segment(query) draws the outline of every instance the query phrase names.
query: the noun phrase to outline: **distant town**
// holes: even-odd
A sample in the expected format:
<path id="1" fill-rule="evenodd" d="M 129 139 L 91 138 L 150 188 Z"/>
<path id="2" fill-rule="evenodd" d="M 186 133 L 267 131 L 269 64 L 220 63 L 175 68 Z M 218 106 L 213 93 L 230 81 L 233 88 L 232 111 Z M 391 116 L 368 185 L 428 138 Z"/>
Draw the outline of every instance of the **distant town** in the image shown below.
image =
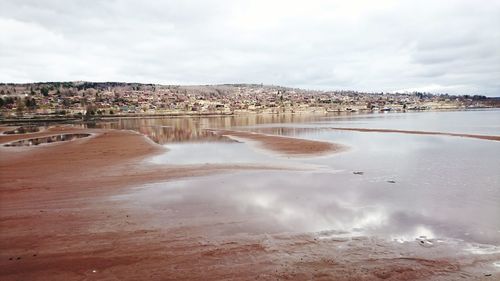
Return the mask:
<path id="1" fill-rule="evenodd" d="M 436 95 L 422 92 L 404 93 L 371 93 L 351 91 L 321 91 L 255 84 L 237 84 L 186 86 L 107 82 L 48 82 L 46 83 L 12 84 L 0 83 L 0 110 L 2 119 L 23 118 L 69 118 L 96 119 L 101 117 L 122 116 L 169 115 L 224 115 L 258 113 L 269 113 L 273 114 L 284 113 L 321 112 L 404 111 L 419 110 L 446 110 L 476 108 L 500 107 L 500 100 L 479 95 L 464 95 L 460 96 L 445 94 Z"/>

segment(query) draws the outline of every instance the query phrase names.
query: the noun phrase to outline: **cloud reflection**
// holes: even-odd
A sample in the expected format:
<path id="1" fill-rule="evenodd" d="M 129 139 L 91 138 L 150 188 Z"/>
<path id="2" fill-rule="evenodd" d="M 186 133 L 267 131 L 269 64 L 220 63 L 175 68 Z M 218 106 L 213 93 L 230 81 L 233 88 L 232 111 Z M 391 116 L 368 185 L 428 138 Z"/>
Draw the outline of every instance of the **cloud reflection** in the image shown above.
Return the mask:
<path id="1" fill-rule="evenodd" d="M 140 206 L 161 206 L 176 210 L 178 216 L 188 221 L 213 220 L 213 213 L 208 210 L 217 210 L 217 216 L 233 221 L 243 221 L 242 225 L 237 230 L 241 232 L 254 232 L 253 225 L 260 224 L 260 233 L 291 232 L 313 232 L 350 233 L 354 235 L 372 235 L 409 242 L 421 236 L 428 238 L 451 238 L 462 225 L 454 225 L 454 220 L 435 218 L 406 203 L 408 198 L 397 200 L 382 196 L 369 197 L 368 187 L 380 193 L 388 192 L 384 186 L 373 187 L 373 183 L 366 182 L 361 184 L 352 181 L 358 177 L 336 174 L 308 173 L 298 174 L 293 172 L 275 171 L 272 172 L 244 172 L 150 185 L 126 196 Z M 418 204 L 434 204 L 422 201 Z M 474 233 L 474 228 L 468 230 Z"/>

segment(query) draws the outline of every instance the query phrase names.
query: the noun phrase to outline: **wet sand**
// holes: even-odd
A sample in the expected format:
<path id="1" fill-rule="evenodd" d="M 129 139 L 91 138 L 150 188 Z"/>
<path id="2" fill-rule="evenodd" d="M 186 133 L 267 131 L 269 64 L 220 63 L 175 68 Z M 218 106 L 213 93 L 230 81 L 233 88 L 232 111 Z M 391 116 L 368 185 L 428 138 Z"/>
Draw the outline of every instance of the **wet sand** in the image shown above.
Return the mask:
<path id="1" fill-rule="evenodd" d="M 326 142 L 302 139 L 281 136 L 256 133 L 250 132 L 227 130 L 219 130 L 218 133 L 220 134 L 253 141 L 257 142 L 264 148 L 269 150 L 287 155 L 297 156 L 320 155 L 331 153 L 339 152 L 346 149 L 344 146 L 337 144 Z"/>
<path id="2" fill-rule="evenodd" d="M 92 136 L 61 143 L 44 144 L 34 147 L 0 147 L 1 156 L 0 163 L 1 186 L 0 193 L 2 198 L 6 196 L 18 196 L 17 191 L 33 190 L 38 193 L 54 196 L 63 195 L 72 192 L 94 194 L 103 194 L 115 188 L 190 176 L 204 175 L 223 171 L 268 168 L 282 169 L 278 167 L 273 167 L 250 165 L 189 165 L 177 166 L 151 165 L 141 161 L 154 154 L 165 153 L 165 148 L 156 144 L 142 135 L 132 131 L 106 130 L 85 130 L 68 127 L 58 127 L 39 133 L 16 135 L 0 135 L 0 145 L 17 140 L 54 135 L 58 133 L 88 133 Z"/>
<path id="3" fill-rule="evenodd" d="M 230 214 L 212 214 L 213 221 L 203 221 L 195 217 L 180 218 L 174 222 L 165 220 L 165 206 L 132 206 L 112 199 L 112 195 L 128 194 L 134 185 L 243 169 L 268 169 L 272 167 L 253 166 L 202 165 L 192 166 L 162 166 L 146 165 L 142 160 L 165 150 L 141 135 L 130 131 L 96 130 L 77 130 L 67 126 L 43 132 L 20 136 L 0 136 L 0 143 L 33 136 L 49 135 L 58 132 L 87 132 L 94 136 L 62 143 L 31 147 L 0 148 L 0 279 L 5 280 L 221 280 L 416 280 L 493 280 L 500 276 L 486 268 L 493 258 L 500 260 L 500 254 L 485 257 L 456 254 L 454 247 L 444 246 L 429 249 L 421 247 L 417 243 L 399 244 L 365 237 L 337 238 L 322 237 L 321 234 L 222 235 L 223 230 L 234 225 Z"/>
<path id="4" fill-rule="evenodd" d="M 422 135 L 438 135 L 449 136 L 462 137 L 479 139 L 496 141 L 500 141 L 500 136 L 490 135 L 463 134 L 455 133 L 438 132 L 424 131 L 403 130 L 389 129 L 382 129 L 360 128 L 352 128 L 334 127 L 329 129 L 338 130 L 352 131 L 365 132 L 372 132 L 395 133 L 411 134 Z"/>

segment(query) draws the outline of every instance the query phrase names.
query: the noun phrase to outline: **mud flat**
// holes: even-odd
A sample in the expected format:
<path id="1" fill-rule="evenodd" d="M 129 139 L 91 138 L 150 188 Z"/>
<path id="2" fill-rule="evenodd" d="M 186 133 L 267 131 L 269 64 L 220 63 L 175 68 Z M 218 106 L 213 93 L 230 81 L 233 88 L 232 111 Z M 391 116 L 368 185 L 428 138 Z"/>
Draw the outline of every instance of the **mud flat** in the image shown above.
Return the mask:
<path id="1" fill-rule="evenodd" d="M 165 151 L 141 135 L 130 131 L 100 130 L 81 130 L 63 126 L 41 133 L 33 133 L 30 137 L 48 136 L 56 132 L 93 134 L 93 136 L 48 146 L 28 147 L 0 147 L 0 280 L 224 280 L 415 280 L 494 280 L 500 277 L 491 265 L 500 259 L 498 248 L 474 248 L 484 253 L 474 254 L 461 249 L 467 245 L 434 242 L 433 247 L 423 247 L 416 241 L 401 243 L 366 237 L 347 237 L 337 233 L 248 234 L 226 230 L 238 228 L 246 222 L 227 214 L 221 214 L 197 200 L 183 206 L 185 213 L 172 209 L 168 201 L 161 200 L 147 204 L 136 200 L 135 193 L 147 187 L 143 184 L 238 170 L 271 169 L 265 166 L 209 165 L 169 166 L 146 165 L 143 159 Z M 0 143 L 15 141 L 15 136 L 0 136 Z M 205 213 L 204 217 L 196 216 L 196 211 Z M 269 136 L 256 138 L 269 140 Z M 318 151 L 316 147 L 305 151 Z"/>
<path id="2" fill-rule="evenodd" d="M 223 135 L 232 136 L 238 138 L 245 139 L 257 142 L 264 148 L 269 150 L 287 155 L 297 156 L 320 155 L 339 152 L 344 150 L 347 148 L 341 145 L 328 142 L 310 140 L 295 138 L 274 135 L 270 135 L 251 132 L 224 130 L 219 130 L 218 133 Z"/>
<path id="3" fill-rule="evenodd" d="M 63 135 L 91 135 L 90 137 L 78 138 L 68 142 L 57 142 L 53 145 L 41 146 L 28 146 L 0 147 L 1 158 L 0 163 L 1 187 L 0 192 L 1 196 L 10 196 L 22 191 L 31 190 L 35 193 L 47 193 L 51 196 L 65 195 L 72 196 L 70 192 L 103 193 L 114 187 L 121 187 L 176 178 L 203 175 L 219 171 L 271 168 L 267 166 L 247 165 L 191 165 L 177 166 L 149 165 L 141 161 L 150 156 L 165 152 L 165 148 L 156 144 L 137 132 L 120 130 L 80 129 L 69 127 L 55 127 L 41 133 L 29 134 L 32 139 L 51 137 L 56 133 Z M 25 139 L 27 135 L 1 135 L 0 144 L 4 145 Z"/>
<path id="4" fill-rule="evenodd" d="M 436 132 L 428 131 L 420 131 L 406 130 L 386 129 L 382 129 L 360 128 L 352 128 L 334 127 L 329 129 L 338 130 L 350 131 L 367 132 L 371 132 L 394 133 L 410 134 L 421 135 L 440 135 L 447 136 L 462 137 L 479 139 L 496 141 L 500 141 L 500 136 L 490 135 L 463 134 L 457 133 Z"/>

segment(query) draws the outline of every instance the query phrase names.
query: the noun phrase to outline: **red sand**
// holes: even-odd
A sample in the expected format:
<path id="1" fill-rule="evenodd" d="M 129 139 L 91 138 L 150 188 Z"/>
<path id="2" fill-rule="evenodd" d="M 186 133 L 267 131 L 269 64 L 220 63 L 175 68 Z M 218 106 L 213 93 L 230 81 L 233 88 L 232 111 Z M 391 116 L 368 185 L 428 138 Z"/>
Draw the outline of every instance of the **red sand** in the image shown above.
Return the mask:
<path id="1" fill-rule="evenodd" d="M 302 139 L 280 136 L 255 133 L 250 132 L 226 130 L 219 130 L 218 133 L 239 138 L 247 139 L 258 142 L 265 148 L 280 153 L 297 156 L 304 155 L 320 155 L 330 153 L 338 152 L 346 148 L 338 144 L 311 140 Z"/>
<path id="2" fill-rule="evenodd" d="M 450 136 L 463 137 L 480 139 L 487 140 L 500 141 L 500 136 L 490 135 L 484 135 L 466 134 L 452 133 L 440 132 L 418 131 L 407 130 L 385 129 L 380 129 L 358 128 L 351 128 L 335 127 L 330 129 L 339 130 L 353 131 L 366 132 L 375 132 L 398 133 L 408 134 L 429 135 L 439 135 Z"/>
<path id="3" fill-rule="evenodd" d="M 224 223 L 207 225 L 192 223 L 196 218 L 174 226 L 161 220 L 160 208 L 134 208 L 109 199 L 109 195 L 126 193 L 128 186 L 182 177 L 194 176 L 235 169 L 258 169 L 259 167 L 216 166 L 210 165 L 166 167 L 146 165 L 140 162 L 147 156 L 162 152 L 162 148 L 148 141 L 141 135 L 127 131 L 77 130 L 69 128 L 61 128 L 28 135 L 33 136 L 52 134 L 56 131 L 94 133 L 94 137 L 31 148 L 0 148 L 0 280 L 277 280 L 455 280 L 459 279 L 490 280 L 500 277 L 498 273 L 486 278 L 480 268 L 486 264 L 490 264 L 492 259 L 500 259 L 500 255 L 474 258 L 457 256 L 450 248 L 425 249 L 414 243 L 398 245 L 367 238 L 336 240 L 320 240 L 310 234 L 213 236 L 209 233 L 218 232 L 225 227 Z M 0 136 L 0 143 L 29 136 Z"/>

